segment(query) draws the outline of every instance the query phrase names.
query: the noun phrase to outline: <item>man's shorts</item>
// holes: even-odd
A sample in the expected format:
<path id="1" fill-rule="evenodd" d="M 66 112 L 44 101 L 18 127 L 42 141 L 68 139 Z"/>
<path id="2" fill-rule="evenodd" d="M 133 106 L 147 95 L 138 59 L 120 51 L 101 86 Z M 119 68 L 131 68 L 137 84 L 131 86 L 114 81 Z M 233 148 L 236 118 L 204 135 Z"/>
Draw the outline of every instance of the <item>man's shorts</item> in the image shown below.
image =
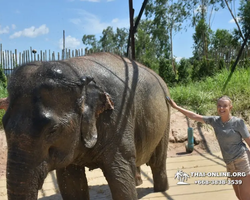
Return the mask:
<path id="1" fill-rule="evenodd" d="M 229 174 L 232 174 L 236 172 L 241 172 L 242 174 L 242 172 L 246 175 L 250 175 L 250 153 L 248 150 L 244 152 L 243 155 L 233 161 L 228 164 L 227 164 L 226 168 L 227 166 L 227 171 L 231 173 Z"/>

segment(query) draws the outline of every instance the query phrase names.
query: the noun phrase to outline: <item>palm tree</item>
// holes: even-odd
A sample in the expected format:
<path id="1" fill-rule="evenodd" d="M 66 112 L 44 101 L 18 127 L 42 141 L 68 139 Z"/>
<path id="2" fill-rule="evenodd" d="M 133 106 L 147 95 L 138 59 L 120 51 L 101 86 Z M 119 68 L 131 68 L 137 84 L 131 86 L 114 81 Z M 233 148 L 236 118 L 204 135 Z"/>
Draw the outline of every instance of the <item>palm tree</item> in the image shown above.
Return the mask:
<path id="1" fill-rule="evenodd" d="M 183 183 L 185 179 L 186 182 L 188 179 L 189 178 L 191 177 L 186 173 L 183 173 L 182 179 L 183 177 L 182 181 L 183 179 Z"/>
<path id="2" fill-rule="evenodd" d="M 175 175 L 175 180 L 177 178 L 180 182 L 183 176 L 183 172 L 184 173 L 182 170 L 178 170 L 176 174 Z"/>

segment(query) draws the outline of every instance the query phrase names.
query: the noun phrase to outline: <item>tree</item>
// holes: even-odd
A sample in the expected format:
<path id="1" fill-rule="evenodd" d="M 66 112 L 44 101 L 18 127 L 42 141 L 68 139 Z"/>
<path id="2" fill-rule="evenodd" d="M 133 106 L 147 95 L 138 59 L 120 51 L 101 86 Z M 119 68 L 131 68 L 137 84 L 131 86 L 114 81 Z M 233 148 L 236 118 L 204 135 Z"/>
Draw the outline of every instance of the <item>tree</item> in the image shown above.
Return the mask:
<path id="1" fill-rule="evenodd" d="M 248 34 L 250 31 L 250 1 L 248 0 L 241 0 L 240 3 L 239 11 L 238 15 L 240 19 L 240 23 L 242 27 L 242 31 L 244 35 Z"/>
<path id="2" fill-rule="evenodd" d="M 246 56 L 248 57 L 250 56 L 248 51 L 248 47 L 250 39 L 250 35 L 249 37 L 250 31 L 250 1 L 248 0 L 241 0 L 240 3 L 239 11 L 238 15 L 240 19 L 241 28 L 244 35 L 244 39 L 246 43 L 246 49 L 245 47 L 246 52 Z"/>
<path id="3" fill-rule="evenodd" d="M 194 49 L 193 53 L 195 58 L 198 59 L 199 59 L 204 56 L 207 58 L 208 58 L 208 47 L 210 44 L 211 30 L 208 26 L 204 19 L 201 19 L 198 23 L 195 28 L 195 32 L 193 36 L 194 42 Z"/>
<path id="4" fill-rule="evenodd" d="M 115 49 L 116 43 L 115 38 L 115 34 L 112 27 L 110 26 L 107 27 L 107 28 L 102 31 L 102 36 L 100 38 L 99 42 L 101 46 L 102 50 L 107 51 L 111 51 Z"/>
<path id="5" fill-rule="evenodd" d="M 191 74 L 192 66 L 188 59 L 186 59 L 182 58 L 180 61 L 178 68 L 178 83 L 185 84 L 189 83 L 191 81 L 190 77 L 191 79 Z"/>
<path id="6" fill-rule="evenodd" d="M 222 59 L 229 63 L 232 58 L 233 53 L 234 49 L 234 43 L 233 36 L 228 30 L 222 29 L 217 29 L 215 33 L 216 34 L 213 34 L 212 38 L 210 51 L 216 59 L 216 60 L 220 60 Z"/>
<path id="7" fill-rule="evenodd" d="M 127 43 L 128 33 L 128 29 L 124 28 L 117 28 L 115 35 L 115 38 L 116 48 L 118 51 L 119 52 L 123 55 L 125 55 L 126 51 Z"/>
<path id="8" fill-rule="evenodd" d="M 184 6 L 183 2 L 173 2 L 173 0 L 169 0 L 171 1 L 168 1 L 167 10 L 167 27 L 169 31 L 170 45 L 170 55 L 172 62 L 172 66 L 174 66 L 174 62 L 173 47 L 173 34 L 180 31 L 182 28 L 186 28 L 182 26 L 184 22 L 188 17 L 188 13 L 186 9 L 185 8 L 185 4 Z M 175 67 L 174 70 L 176 71 Z"/>
<path id="9" fill-rule="evenodd" d="M 172 65 L 169 59 L 161 58 L 159 60 L 159 74 L 168 85 L 169 86 L 171 87 L 174 86 L 177 81 L 175 77 L 175 75 L 173 71 Z"/>
<path id="10" fill-rule="evenodd" d="M 83 35 L 82 41 L 83 43 L 84 44 L 90 47 L 91 50 L 95 52 L 95 51 L 99 51 L 100 49 L 98 42 L 95 37 L 95 35 Z"/>
<path id="11" fill-rule="evenodd" d="M 127 42 L 126 44 L 126 40 L 128 37 L 128 30 L 125 28 L 117 28 L 115 33 L 112 27 L 108 26 L 107 28 L 102 31 L 102 36 L 101 36 L 99 41 L 96 40 L 95 35 L 84 35 L 82 40 L 84 44 L 90 47 L 90 50 L 94 51 L 92 52 L 101 51 L 114 52 L 121 55 L 125 55 L 126 48 Z"/>
<path id="12" fill-rule="evenodd" d="M 168 58 L 169 56 L 169 33 L 167 27 L 167 16 L 166 18 L 167 12 L 167 4 L 168 0 L 149 0 L 145 10 L 146 20 L 151 20 L 150 33 L 151 36 L 153 41 L 156 46 L 156 54 L 157 58 L 163 57 Z"/>
<path id="13" fill-rule="evenodd" d="M 241 30 L 240 26 L 239 26 L 237 18 L 235 17 L 232 11 L 232 10 L 229 5 L 227 0 L 225 0 L 225 2 L 229 11 L 230 11 L 231 15 L 233 18 L 238 28 L 238 33 L 243 40 L 244 40 L 244 37 Z"/>
<path id="14" fill-rule="evenodd" d="M 155 44 L 155 40 L 153 40 L 150 33 L 150 29 L 152 21 L 150 20 L 141 20 L 141 21 L 138 27 L 137 32 L 135 36 L 135 48 L 136 60 L 140 62 L 149 67 L 155 71 L 158 72 L 159 63 L 158 58 L 156 55 L 157 49 L 157 45 Z"/>

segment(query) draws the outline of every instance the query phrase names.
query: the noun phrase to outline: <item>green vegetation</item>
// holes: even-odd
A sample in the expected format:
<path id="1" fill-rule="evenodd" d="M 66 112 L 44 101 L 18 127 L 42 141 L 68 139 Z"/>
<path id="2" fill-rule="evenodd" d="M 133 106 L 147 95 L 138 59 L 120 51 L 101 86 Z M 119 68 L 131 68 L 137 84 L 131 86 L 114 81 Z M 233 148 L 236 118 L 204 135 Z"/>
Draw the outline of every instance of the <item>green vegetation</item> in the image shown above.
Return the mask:
<path id="1" fill-rule="evenodd" d="M 191 82 L 186 85 L 179 85 L 174 87 L 170 87 L 170 92 L 171 96 L 176 102 L 178 104 L 188 108 L 200 114 L 207 115 L 216 115 L 216 102 L 219 97 L 223 95 L 228 95 L 232 99 L 233 103 L 233 115 L 240 115 L 243 117 L 249 115 L 250 109 L 250 86 L 250 67 L 246 68 L 240 68 L 235 71 L 225 91 L 221 91 L 229 74 L 228 70 L 224 69 L 212 77 L 207 77 L 204 81 Z"/>
<path id="2" fill-rule="evenodd" d="M 0 66 L 0 85 L 4 88 L 8 87 L 7 86 L 7 78 L 4 73 L 4 69 L 3 71 L 1 64 Z"/>
<path id="3" fill-rule="evenodd" d="M 1 84 L 0 85 L 0 98 L 8 97 L 7 96 L 7 90 L 5 86 L 4 88 L 2 84 Z M 2 118 L 5 113 L 5 111 L 1 109 L 0 112 L 0 128 L 2 128 Z"/>
<path id="4" fill-rule="evenodd" d="M 1 64 L 0 66 L 0 98 L 8 97 L 7 96 L 7 88 L 6 90 L 7 83 L 7 79 L 4 73 Z M 0 128 L 2 128 L 2 118 L 5 112 L 4 110 L 0 110 Z"/>

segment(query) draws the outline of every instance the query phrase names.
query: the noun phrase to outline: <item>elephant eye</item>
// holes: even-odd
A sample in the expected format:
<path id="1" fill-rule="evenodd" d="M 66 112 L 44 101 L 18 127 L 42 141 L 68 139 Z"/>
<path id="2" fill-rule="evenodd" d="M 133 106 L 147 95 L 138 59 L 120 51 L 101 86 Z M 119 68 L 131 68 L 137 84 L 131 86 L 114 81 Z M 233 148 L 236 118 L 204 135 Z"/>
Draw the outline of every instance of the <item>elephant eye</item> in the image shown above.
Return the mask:
<path id="1" fill-rule="evenodd" d="M 56 125 L 52 126 L 49 126 L 45 131 L 45 137 L 47 141 L 52 140 L 54 140 L 57 136 L 58 138 L 57 133 L 60 132 L 60 127 Z"/>

